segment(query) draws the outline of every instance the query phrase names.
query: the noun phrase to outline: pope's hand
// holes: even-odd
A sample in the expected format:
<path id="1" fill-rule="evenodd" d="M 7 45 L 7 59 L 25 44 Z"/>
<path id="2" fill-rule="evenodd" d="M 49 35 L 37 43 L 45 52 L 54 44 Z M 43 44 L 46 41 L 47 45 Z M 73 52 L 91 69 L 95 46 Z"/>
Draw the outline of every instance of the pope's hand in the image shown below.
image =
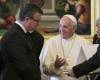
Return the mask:
<path id="1" fill-rule="evenodd" d="M 57 55 L 56 54 L 56 59 L 54 64 L 55 68 L 59 69 L 61 67 L 67 62 L 65 61 L 67 60 L 63 59 Z"/>

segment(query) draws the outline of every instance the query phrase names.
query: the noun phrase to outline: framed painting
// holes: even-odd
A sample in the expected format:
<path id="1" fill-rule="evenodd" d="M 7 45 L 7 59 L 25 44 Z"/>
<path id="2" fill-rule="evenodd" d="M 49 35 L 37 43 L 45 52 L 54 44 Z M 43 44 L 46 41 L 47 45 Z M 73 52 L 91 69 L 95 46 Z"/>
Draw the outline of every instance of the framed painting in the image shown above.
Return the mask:
<path id="1" fill-rule="evenodd" d="M 0 0 L 0 35 L 2 36 L 11 26 L 15 21 L 17 19 L 15 17 L 18 10 L 20 6 L 20 0 Z"/>
<path id="2" fill-rule="evenodd" d="M 91 2 L 91 7 L 90 5 L 91 13 L 91 34 L 87 35 L 80 35 L 83 37 L 91 41 L 92 42 L 93 41 L 93 37 L 95 33 L 96 35 L 96 19 L 98 12 L 100 8 L 99 5 L 100 1 L 98 0 L 90 0 Z M 98 7 L 98 10 L 95 8 Z M 99 13 L 100 13 L 100 12 L 99 11 Z"/>
<path id="3" fill-rule="evenodd" d="M 77 21 L 77 28 L 76 33 L 82 35 L 90 35 L 91 33 L 91 0 L 56 0 L 56 6 L 55 10 L 57 14 L 60 18 L 64 15 L 66 14 L 70 14 L 76 17 Z"/>
<path id="4" fill-rule="evenodd" d="M 70 14 L 76 17 L 77 21 L 78 21 L 77 24 L 78 24 L 77 27 L 76 34 L 80 35 L 84 37 L 92 40 L 93 36 L 95 31 L 94 32 L 95 28 L 95 24 L 94 26 L 95 22 L 95 15 L 96 17 L 95 12 L 94 10 L 96 9 L 94 9 L 96 4 L 96 0 L 55 0 L 55 11 L 59 17 L 60 19 L 63 15 L 68 14 Z"/>
<path id="5" fill-rule="evenodd" d="M 100 16 L 99 12 L 100 14 L 100 7 L 99 6 L 100 1 L 98 0 L 46 0 L 46 3 L 43 9 L 44 13 L 43 17 L 42 15 L 42 20 L 45 21 L 52 21 L 50 22 L 54 21 L 58 21 L 57 24 L 59 24 L 59 21 L 61 17 L 65 14 L 71 14 L 75 16 L 77 18 L 78 22 L 78 28 L 76 32 L 77 34 L 91 41 L 92 41 L 93 37 L 96 32 L 96 27 L 95 25 L 97 12 Z M 75 12 L 76 7 L 77 7 L 77 16 L 76 14 L 76 10 Z M 49 38 L 53 36 L 50 36 L 50 37 L 46 36 L 48 38 L 46 38 L 47 40 Z M 70 6 L 71 7 L 66 9 L 65 6 L 68 7 Z M 48 26 L 48 27 L 52 28 L 50 26 L 52 25 Z M 56 24 L 57 23 L 53 24 L 56 25 Z M 77 6 L 79 6 L 78 8 Z M 97 6 L 98 8 L 96 8 Z M 97 9 L 98 9 L 99 9 L 98 11 Z M 42 27 L 41 25 L 40 27 Z M 54 26 L 53 28 L 55 28 Z M 44 26 L 45 28 L 45 25 Z"/>

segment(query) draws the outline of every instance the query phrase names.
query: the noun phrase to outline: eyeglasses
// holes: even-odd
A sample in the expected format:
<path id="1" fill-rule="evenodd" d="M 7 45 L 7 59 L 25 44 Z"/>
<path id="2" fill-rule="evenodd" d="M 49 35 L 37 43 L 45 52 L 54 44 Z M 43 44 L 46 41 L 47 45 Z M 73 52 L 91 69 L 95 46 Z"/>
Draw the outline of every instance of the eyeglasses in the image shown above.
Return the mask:
<path id="1" fill-rule="evenodd" d="M 36 20 L 32 18 L 29 19 L 33 20 L 38 23 L 40 22 L 40 20 Z"/>
<path id="2" fill-rule="evenodd" d="M 39 20 L 38 20 L 32 19 L 38 23 L 41 21 Z"/>

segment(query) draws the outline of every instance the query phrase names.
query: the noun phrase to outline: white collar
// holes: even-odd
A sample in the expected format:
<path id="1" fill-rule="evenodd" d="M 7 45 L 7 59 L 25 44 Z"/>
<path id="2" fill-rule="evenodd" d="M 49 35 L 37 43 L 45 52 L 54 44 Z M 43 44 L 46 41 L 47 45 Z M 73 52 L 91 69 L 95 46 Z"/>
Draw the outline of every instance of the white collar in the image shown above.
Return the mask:
<path id="1" fill-rule="evenodd" d="M 63 41 L 70 41 L 74 39 L 76 35 L 77 34 L 73 34 L 73 36 L 67 39 L 64 39 L 62 38 Z"/>
<path id="2" fill-rule="evenodd" d="M 35 31 L 33 30 L 31 31 L 28 32 L 31 33 Z"/>
<path id="3" fill-rule="evenodd" d="M 23 30 L 26 34 L 27 31 L 24 27 L 19 21 L 15 21 L 15 23 L 19 25 Z"/>

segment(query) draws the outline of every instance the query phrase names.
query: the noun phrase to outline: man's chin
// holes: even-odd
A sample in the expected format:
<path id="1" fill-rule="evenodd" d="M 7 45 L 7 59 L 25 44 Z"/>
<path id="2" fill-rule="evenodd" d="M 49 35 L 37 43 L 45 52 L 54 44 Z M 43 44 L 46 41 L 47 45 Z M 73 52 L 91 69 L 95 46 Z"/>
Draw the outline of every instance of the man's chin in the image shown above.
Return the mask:
<path id="1" fill-rule="evenodd" d="M 98 38 L 100 38 L 100 35 L 97 35 Z"/>
<path id="2" fill-rule="evenodd" d="M 68 39 L 70 37 L 64 36 L 61 35 L 62 38 L 64 39 Z"/>
<path id="3" fill-rule="evenodd" d="M 66 39 L 66 37 L 62 36 L 60 36 L 64 39 Z"/>

